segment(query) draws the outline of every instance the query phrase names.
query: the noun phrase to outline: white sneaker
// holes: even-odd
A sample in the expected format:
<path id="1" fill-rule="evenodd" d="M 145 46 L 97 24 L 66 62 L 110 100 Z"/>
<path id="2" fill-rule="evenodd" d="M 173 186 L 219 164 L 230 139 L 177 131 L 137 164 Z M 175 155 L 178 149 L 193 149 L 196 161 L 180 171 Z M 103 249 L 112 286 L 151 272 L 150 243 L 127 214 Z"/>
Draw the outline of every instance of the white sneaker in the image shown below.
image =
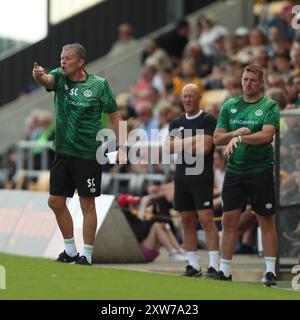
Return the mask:
<path id="1" fill-rule="evenodd" d="M 169 254 L 169 261 L 172 262 L 180 262 L 187 261 L 187 260 L 186 256 L 180 253 L 174 252 L 173 252 Z"/>

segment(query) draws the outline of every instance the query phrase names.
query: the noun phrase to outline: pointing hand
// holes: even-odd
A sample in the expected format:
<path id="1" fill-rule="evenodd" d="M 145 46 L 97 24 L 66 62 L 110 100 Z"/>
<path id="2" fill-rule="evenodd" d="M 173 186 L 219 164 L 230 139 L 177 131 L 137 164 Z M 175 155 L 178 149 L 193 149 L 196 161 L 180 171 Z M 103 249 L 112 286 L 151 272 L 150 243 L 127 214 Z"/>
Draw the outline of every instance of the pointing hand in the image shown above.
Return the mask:
<path id="1" fill-rule="evenodd" d="M 44 68 L 40 66 L 35 62 L 34 61 L 33 72 L 32 70 L 33 76 L 36 79 L 40 79 L 44 74 Z"/>

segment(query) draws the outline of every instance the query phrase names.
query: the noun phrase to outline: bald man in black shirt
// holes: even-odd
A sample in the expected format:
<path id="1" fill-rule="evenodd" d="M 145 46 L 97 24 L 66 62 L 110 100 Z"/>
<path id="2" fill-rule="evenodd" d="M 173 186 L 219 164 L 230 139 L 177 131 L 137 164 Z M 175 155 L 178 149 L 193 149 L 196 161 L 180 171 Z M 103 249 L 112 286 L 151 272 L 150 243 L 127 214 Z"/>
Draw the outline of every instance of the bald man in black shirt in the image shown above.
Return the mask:
<path id="1" fill-rule="evenodd" d="M 216 118 L 199 109 L 199 103 L 201 98 L 201 94 L 197 86 L 193 84 L 187 84 L 182 91 L 182 97 L 185 113 L 171 122 L 169 128 L 169 135 L 166 141 L 165 149 L 167 152 L 177 154 L 176 168 L 174 178 L 174 207 L 181 215 L 184 238 L 184 244 L 187 254 L 189 264 L 184 275 L 197 277 L 202 275 L 199 261 L 197 255 L 197 236 L 196 225 L 198 216 L 201 225 L 205 232 L 207 246 L 209 253 L 209 266 L 206 276 L 213 277 L 216 275 L 219 262 L 219 238 L 217 229 L 213 219 L 213 155 L 214 151 L 213 136 L 216 125 Z"/>

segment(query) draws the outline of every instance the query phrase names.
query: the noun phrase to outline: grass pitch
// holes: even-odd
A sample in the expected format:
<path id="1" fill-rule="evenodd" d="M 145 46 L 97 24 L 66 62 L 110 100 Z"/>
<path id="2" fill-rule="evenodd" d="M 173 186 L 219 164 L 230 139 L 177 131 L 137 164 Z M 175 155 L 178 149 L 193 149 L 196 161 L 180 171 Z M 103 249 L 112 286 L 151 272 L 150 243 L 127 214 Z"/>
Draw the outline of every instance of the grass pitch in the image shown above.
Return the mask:
<path id="1" fill-rule="evenodd" d="M 300 299 L 300 292 L 273 288 L 266 288 L 259 284 L 247 284 L 234 282 L 230 283 L 198 278 L 189 278 L 177 276 L 112 269 L 104 267 L 71 265 L 58 263 L 47 259 L 22 257 L 4 254 L 0 254 L 0 265 L 4 266 L 6 271 L 6 290 L 0 290 L 0 300 L 7 299 L 40 299 L 44 300 L 53 299 L 57 300 L 61 299 L 116 300 L 158 300 L 163 299 L 174 300 L 185 299 L 198 300 L 217 300 L 221 299 L 232 300 L 259 300 L 263 299 L 271 300 L 275 299 L 286 300 Z"/>

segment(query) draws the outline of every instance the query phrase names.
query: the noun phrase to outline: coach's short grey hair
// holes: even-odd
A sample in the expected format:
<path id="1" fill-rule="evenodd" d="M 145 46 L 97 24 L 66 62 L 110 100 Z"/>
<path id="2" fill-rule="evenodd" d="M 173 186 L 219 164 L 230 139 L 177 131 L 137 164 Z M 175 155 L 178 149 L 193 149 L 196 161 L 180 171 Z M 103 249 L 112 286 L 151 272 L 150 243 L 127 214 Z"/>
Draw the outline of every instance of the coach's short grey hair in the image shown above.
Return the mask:
<path id="1" fill-rule="evenodd" d="M 62 51 L 70 50 L 70 49 L 74 50 L 78 59 L 82 59 L 86 61 L 86 51 L 84 47 L 81 44 L 77 43 L 73 43 L 71 44 L 67 44 L 62 47 Z"/>

